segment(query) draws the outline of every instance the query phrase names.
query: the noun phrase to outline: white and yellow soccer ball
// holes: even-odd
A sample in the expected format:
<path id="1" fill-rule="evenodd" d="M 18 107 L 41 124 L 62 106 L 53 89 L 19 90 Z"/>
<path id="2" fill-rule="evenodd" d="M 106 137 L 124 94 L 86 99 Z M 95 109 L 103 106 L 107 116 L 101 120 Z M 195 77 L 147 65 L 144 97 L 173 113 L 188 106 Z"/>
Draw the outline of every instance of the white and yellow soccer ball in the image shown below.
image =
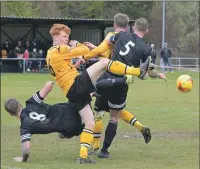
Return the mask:
<path id="1" fill-rule="evenodd" d="M 181 75 L 177 80 L 177 84 L 176 82 L 177 88 L 178 90 L 183 93 L 187 93 L 192 90 L 193 86 L 193 79 L 188 75 Z"/>

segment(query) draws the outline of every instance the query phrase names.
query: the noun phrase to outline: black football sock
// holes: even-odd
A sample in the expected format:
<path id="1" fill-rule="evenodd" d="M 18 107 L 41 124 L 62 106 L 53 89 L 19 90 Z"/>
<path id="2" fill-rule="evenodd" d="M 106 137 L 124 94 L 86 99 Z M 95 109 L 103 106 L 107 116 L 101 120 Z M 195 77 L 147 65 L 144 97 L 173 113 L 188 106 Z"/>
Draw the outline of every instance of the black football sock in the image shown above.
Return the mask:
<path id="1" fill-rule="evenodd" d="M 103 146 L 101 150 L 103 152 L 107 152 L 109 147 L 110 147 L 111 144 L 116 134 L 117 127 L 118 123 L 113 121 L 109 121 L 109 123 L 107 127 L 105 132 L 105 136 Z"/>

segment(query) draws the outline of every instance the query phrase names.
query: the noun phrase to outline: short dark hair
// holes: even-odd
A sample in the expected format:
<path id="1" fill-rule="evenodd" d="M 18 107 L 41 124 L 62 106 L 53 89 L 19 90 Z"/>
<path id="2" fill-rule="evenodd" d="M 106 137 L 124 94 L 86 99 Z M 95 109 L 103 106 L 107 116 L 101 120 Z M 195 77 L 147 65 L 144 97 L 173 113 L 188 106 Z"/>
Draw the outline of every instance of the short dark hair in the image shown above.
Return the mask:
<path id="1" fill-rule="evenodd" d="M 9 98 L 9 99 L 5 101 L 4 105 L 5 109 L 9 114 L 13 116 L 17 115 L 17 114 L 19 107 L 19 101 L 18 103 L 17 99 L 13 98 Z"/>
<path id="2" fill-rule="evenodd" d="M 116 26 L 124 28 L 128 26 L 129 20 L 129 19 L 128 15 L 121 13 L 117 13 L 114 17 L 114 23 Z"/>
<path id="3" fill-rule="evenodd" d="M 147 19 L 143 18 L 140 18 L 136 20 L 134 24 L 134 26 L 138 31 L 143 32 L 147 31 L 149 27 L 149 23 L 148 23 Z"/>

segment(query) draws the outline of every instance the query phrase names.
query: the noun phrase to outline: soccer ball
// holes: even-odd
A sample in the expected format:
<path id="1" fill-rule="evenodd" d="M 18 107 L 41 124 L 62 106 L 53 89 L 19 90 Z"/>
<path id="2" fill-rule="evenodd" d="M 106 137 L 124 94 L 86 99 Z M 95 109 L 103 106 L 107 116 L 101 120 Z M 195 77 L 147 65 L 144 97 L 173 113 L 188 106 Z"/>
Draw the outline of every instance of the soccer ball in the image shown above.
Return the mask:
<path id="1" fill-rule="evenodd" d="M 183 93 L 187 93 L 191 90 L 193 86 L 193 82 L 192 78 L 188 75 L 181 75 L 177 80 L 177 89 L 181 92 Z"/>

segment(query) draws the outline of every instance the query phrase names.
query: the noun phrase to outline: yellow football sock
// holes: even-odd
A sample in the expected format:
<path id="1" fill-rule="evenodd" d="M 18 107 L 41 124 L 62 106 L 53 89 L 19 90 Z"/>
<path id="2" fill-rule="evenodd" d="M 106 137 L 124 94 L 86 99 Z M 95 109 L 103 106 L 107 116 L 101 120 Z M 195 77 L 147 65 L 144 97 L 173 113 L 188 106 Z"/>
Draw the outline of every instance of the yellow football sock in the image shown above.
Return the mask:
<path id="1" fill-rule="evenodd" d="M 89 129 L 84 128 L 80 136 L 80 143 L 81 147 L 80 148 L 80 157 L 83 158 L 87 158 L 88 156 L 88 149 L 90 146 L 93 140 L 93 131 Z"/>
<path id="2" fill-rule="evenodd" d="M 101 134 L 103 130 L 103 123 L 101 119 L 95 122 L 95 126 L 93 136 L 94 136 L 93 141 L 93 145 L 92 149 L 95 150 L 99 149 L 100 145 Z"/>
<path id="3" fill-rule="evenodd" d="M 122 110 L 120 117 L 120 119 L 121 119 L 126 122 L 134 126 L 139 130 L 141 131 L 143 126 L 138 120 L 137 122 L 137 120 L 133 114 L 125 110 Z"/>
<path id="4" fill-rule="evenodd" d="M 107 70 L 112 73 L 119 75 L 123 75 L 127 74 L 128 75 L 139 76 L 140 74 L 140 68 L 136 68 L 132 67 L 126 65 L 121 62 L 117 61 L 113 61 L 111 59 L 107 67 Z"/>

